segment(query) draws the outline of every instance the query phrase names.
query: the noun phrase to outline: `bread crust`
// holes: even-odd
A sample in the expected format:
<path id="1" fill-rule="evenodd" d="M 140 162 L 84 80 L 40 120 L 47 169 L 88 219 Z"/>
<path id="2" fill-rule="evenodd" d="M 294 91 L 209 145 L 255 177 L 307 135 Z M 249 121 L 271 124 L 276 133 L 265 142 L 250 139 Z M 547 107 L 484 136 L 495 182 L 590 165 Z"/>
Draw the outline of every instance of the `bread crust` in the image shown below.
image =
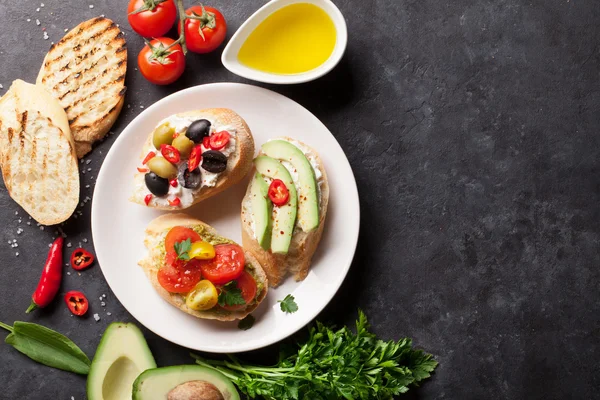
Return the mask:
<path id="1" fill-rule="evenodd" d="M 256 239 L 252 229 L 252 216 L 247 214 L 246 207 L 242 206 L 241 216 L 242 222 L 242 242 L 245 249 L 253 254 L 261 264 L 268 278 L 269 284 L 273 287 L 280 285 L 289 272 L 297 282 L 304 280 L 308 274 L 313 256 L 321 239 L 325 223 L 329 199 L 329 188 L 327 176 L 322 160 L 316 151 L 304 143 L 288 137 L 281 137 L 280 139 L 296 141 L 306 148 L 310 150 L 310 155 L 315 158 L 322 176 L 321 181 L 321 198 L 319 210 L 320 215 L 318 228 L 308 233 L 295 228 L 287 255 L 275 254 L 262 248 Z M 244 198 L 243 204 L 250 201 L 250 183 Z"/>
<path id="2" fill-rule="evenodd" d="M 216 185 L 213 187 L 202 187 L 198 193 L 194 194 L 194 201 L 187 207 L 163 205 L 148 205 L 152 208 L 168 211 L 178 211 L 192 206 L 221 192 L 242 180 L 247 174 L 252 167 L 254 151 L 254 140 L 252 135 L 250 129 L 244 119 L 232 110 L 224 108 L 214 108 L 210 109 L 196 110 L 175 114 L 175 116 L 183 117 L 206 118 L 216 121 L 221 125 L 226 125 L 233 126 L 236 131 L 236 146 L 235 150 L 228 158 L 227 169 L 218 176 Z M 141 152 L 142 160 L 149 152 L 154 150 L 152 143 L 153 132 L 150 132 Z M 145 190 L 135 190 L 130 200 L 138 204 L 146 206 L 144 200 Z M 144 188 L 144 173 L 136 172 L 134 178 L 134 188 Z"/>
<path id="3" fill-rule="evenodd" d="M 146 232 L 146 238 L 144 243 L 149 252 L 148 256 L 141 260 L 139 264 L 143 269 L 155 290 L 166 301 L 180 310 L 195 317 L 202 319 L 210 319 L 222 321 L 230 321 L 242 319 L 255 310 L 266 296 L 268 291 L 268 279 L 259 262 L 251 253 L 245 251 L 246 262 L 254 267 L 254 272 L 259 282 L 263 284 L 263 289 L 256 301 L 253 305 L 243 310 L 235 311 L 218 310 L 196 311 L 188 308 L 183 295 L 169 292 L 160 285 L 157 278 L 158 267 L 162 262 L 162 260 L 158 260 L 153 247 L 172 227 L 179 226 L 193 227 L 196 226 L 202 226 L 210 233 L 217 234 L 215 229 L 203 222 L 188 215 L 181 213 L 163 214 L 149 223 Z"/>

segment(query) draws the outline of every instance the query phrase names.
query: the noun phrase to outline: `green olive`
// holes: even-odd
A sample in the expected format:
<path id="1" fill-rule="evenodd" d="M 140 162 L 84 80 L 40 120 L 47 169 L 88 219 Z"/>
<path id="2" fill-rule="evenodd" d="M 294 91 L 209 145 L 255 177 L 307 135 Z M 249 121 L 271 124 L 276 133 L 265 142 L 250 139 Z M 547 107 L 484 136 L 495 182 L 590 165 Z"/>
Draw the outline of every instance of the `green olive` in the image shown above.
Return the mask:
<path id="1" fill-rule="evenodd" d="M 177 175 L 177 168 L 163 157 L 158 156 L 151 159 L 147 164 L 150 170 L 160 177 L 167 179 L 174 179 Z"/>
<path id="2" fill-rule="evenodd" d="M 188 138 L 185 134 L 181 134 L 173 140 L 172 144 L 179 152 L 182 159 L 187 159 L 189 156 L 194 146 L 194 142 Z"/>
<path id="3" fill-rule="evenodd" d="M 170 145 L 173 140 L 173 136 L 175 132 L 175 129 L 171 127 L 168 123 L 164 123 L 157 128 L 154 132 L 153 137 L 153 144 L 156 149 L 159 149 L 162 144 Z"/>

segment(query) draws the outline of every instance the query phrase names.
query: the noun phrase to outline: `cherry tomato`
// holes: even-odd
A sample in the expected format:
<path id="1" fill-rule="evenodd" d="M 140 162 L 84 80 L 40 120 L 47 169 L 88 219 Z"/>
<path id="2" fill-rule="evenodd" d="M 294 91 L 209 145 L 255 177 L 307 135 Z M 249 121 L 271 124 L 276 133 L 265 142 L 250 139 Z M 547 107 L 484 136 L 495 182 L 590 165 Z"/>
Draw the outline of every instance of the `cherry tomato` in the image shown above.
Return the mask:
<path id="1" fill-rule="evenodd" d="M 162 144 L 160 147 L 161 153 L 164 158 L 168 161 L 174 164 L 178 163 L 180 160 L 180 154 L 179 152 L 174 146 L 170 145 Z"/>
<path id="2" fill-rule="evenodd" d="M 90 266 L 94 261 L 94 255 L 82 248 L 78 248 L 73 251 L 70 259 L 71 265 L 73 269 L 78 270 L 82 270 Z"/>
<path id="3" fill-rule="evenodd" d="M 289 192 L 284 182 L 278 179 L 274 179 L 271 183 L 268 190 L 268 195 L 274 205 L 279 206 L 283 206 L 288 202 L 289 198 Z"/>
<path id="4" fill-rule="evenodd" d="M 201 271 L 196 262 L 184 263 L 181 267 L 174 267 L 168 264 L 164 265 L 158 270 L 157 277 L 159 284 L 166 290 L 173 293 L 186 293 L 192 290 L 201 279 Z"/>
<path id="5" fill-rule="evenodd" d="M 161 37 L 150 41 L 150 47 L 147 44 L 140 52 L 138 56 L 138 65 L 141 73 L 146 79 L 155 84 L 162 85 L 166 85 L 174 82 L 183 74 L 185 67 L 185 58 L 181 46 L 178 44 L 173 45 L 174 40 L 166 37 Z"/>
<path id="6" fill-rule="evenodd" d="M 128 19 L 131 26 L 135 32 L 144 37 L 149 38 L 162 36 L 170 30 L 176 20 L 177 14 L 177 10 L 173 0 L 167 0 L 156 5 L 157 0 L 130 0 L 128 7 Z"/>
<path id="7" fill-rule="evenodd" d="M 243 297 L 246 304 L 244 305 L 237 305 L 231 306 L 225 305 L 220 307 L 227 310 L 233 311 L 246 308 L 249 303 L 255 298 L 257 291 L 257 287 L 256 282 L 250 273 L 244 270 L 240 276 L 236 280 L 238 288 L 241 292 Z"/>
<path id="8" fill-rule="evenodd" d="M 148 161 L 156 156 L 156 153 L 152 151 L 148 153 L 142 162 L 144 165 L 148 163 Z"/>
<path id="9" fill-rule="evenodd" d="M 84 294 L 78 291 L 69 291 L 64 295 L 64 300 L 71 313 L 77 316 L 83 316 L 87 312 L 89 307 L 89 303 L 87 299 Z"/>
<path id="10" fill-rule="evenodd" d="M 189 171 L 193 171 L 199 166 L 202 156 L 202 152 L 201 147 L 200 145 L 196 145 L 193 149 L 190 155 L 188 162 L 188 169 Z"/>
<path id="11" fill-rule="evenodd" d="M 222 132 L 217 132 L 213 134 L 209 137 L 209 145 L 211 149 L 216 150 L 220 150 L 222 149 L 229 143 L 230 139 L 230 134 L 226 131 L 220 131 Z"/>
<path id="12" fill-rule="evenodd" d="M 171 229 L 167 234 L 165 240 L 165 249 L 168 253 L 176 251 L 175 250 L 174 244 L 180 242 L 190 239 L 192 243 L 197 241 L 201 241 L 200 235 L 193 230 L 189 228 L 177 226 Z"/>
<path id="13" fill-rule="evenodd" d="M 202 145 L 207 149 L 211 148 L 210 147 L 210 137 L 207 136 L 203 138 Z"/>
<path id="14" fill-rule="evenodd" d="M 244 270 L 245 258 L 243 250 L 240 246 L 233 244 L 225 244 L 215 246 L 215 256 L 213 259 L 200 261 L 203 277 L 216 285 L 221 285 L 238 278 Z"/>
<path id="15" fill-rule="evenodd" d="M 168 199 L 168 201 L 169 205 L 175 207 L 181 205 L 181 201 L 179 197 L 175 197 L 174 199 Z"/>
<path id="16" fill-rule="evenodd" d="M 199 5 L 191 7 L 186 10 L 186 14 L 200 19 L 186 19 L 185 24 L 185 30 L 186 44 L 189 50 L 196 53 L 208 53 L 213 51 L 221 45 L 225 38 L 227 30 L 227 24 L 221 12 L 215 8 L 211 7 L 205 7 Z M 181 36 L 181 27 L 178 23 L 178 31 Z"/>

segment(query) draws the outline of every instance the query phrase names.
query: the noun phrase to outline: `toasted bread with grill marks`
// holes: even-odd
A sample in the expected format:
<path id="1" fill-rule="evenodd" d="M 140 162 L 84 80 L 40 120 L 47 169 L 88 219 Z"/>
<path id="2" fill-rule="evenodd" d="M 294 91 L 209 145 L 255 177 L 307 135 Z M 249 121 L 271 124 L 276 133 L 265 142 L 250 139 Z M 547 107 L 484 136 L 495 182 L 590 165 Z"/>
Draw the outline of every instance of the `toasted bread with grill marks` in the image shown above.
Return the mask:
<path id="1" fill-rule="evenodd" d="M 53 225 L 64 221 L 72 215 L 79 201 L 79 177 L 77 160 L 66 114 L 58 102 L 41 87 L 16 80 L 0 101 L 0 164 L 5 185 L 10 196 L 28 213 L 38 222 L 45 225 Z"/>
<path id="2" fill-rule="evenodd" d="M 44 86 L 51 95 L 56 98 L 67 114 L 70 127 L 75 143 L 76 154 L 80 158 L 90 151 L 94 142 L 103 138 L 108 132 L 118 117 L 124 102 L 127 59 L 126 41 L 122 32 L 110 19 L 98 17 L 82 23 L 66 34 L 59 42 L 52 46 L 45 58 L 37 79 L 37 84 Z"/>

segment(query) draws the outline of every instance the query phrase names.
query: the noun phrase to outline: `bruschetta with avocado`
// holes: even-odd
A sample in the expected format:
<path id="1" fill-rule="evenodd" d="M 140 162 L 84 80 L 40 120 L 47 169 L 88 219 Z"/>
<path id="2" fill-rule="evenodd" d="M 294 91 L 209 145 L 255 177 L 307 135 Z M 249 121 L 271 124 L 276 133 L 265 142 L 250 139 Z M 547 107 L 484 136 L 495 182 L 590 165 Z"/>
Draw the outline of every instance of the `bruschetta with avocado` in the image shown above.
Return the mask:
<path id="1" fill-rule="evenodd" d="M 254 254 L 265 270 L 270 286 L 278 286 L 289 272 L 298 281 L 305 279 L 309 271 L 311 260 L 321 238 L 326 217 L 329 198 L 329 187 L 324 166 L 317 152 L 305 144 L 288 137 L 283 137 L 268 141 L 262 146 L 258 156 L 254 160 L 254 172 L 243 200 L 241 214 L 243 230 L 242 235 L 244 248 Z"/>
<path id="2" fill-rule="evenodd" d="M 185 214 L 165 214 L 151 221 L 146 230 L 145 244 L 149 255 L 139 262 L 154 288 L 162 298 L 182 311 L 199 318 L 226 321 L 242 319 L 258 307 L 267 294 L 268 281 L 259 261 L 250 253 L 245 251 L 235 242 L 220 235 L 210 226 Z"/>

